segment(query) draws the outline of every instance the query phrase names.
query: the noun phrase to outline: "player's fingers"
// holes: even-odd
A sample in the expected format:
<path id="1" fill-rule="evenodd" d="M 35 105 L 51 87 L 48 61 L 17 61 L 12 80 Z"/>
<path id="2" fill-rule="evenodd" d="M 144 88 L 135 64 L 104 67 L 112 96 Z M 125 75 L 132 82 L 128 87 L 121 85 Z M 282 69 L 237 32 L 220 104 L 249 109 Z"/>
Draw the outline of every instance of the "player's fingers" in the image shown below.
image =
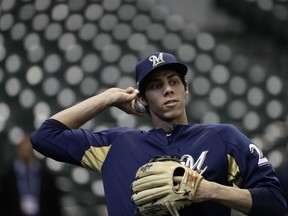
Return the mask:
<path id="1" fill-rule="evenodd" d="M 173 176 L 173 182 L 176 184 L 180 184 L 182 180 L 183 176 Z"/>
<path id="2" fill-rule="evenodd" d="M 139 93 L 139 90 L 132 87 L 129 87 L 125 89 L 125 93 L 126 92 L 130 94 L 132 93 L 136 95 Z"/>

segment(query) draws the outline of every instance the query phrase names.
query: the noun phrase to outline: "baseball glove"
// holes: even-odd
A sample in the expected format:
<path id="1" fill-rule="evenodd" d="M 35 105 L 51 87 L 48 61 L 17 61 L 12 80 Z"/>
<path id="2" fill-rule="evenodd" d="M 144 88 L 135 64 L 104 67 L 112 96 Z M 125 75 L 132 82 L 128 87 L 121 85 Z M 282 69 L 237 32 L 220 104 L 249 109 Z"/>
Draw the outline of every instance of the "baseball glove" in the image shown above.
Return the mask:
<path id="1" fill-rule="evenodd" d="M 137 211 L 142 216 L 147 216 L 170 215 L 177 216 L 179 215 L 178 210 L 182 209 L 191 204 L 194 195 L 200 182 L 203 178 L 201 174 L 183 165 L 177 160 L 170 157 L 159 157 L 140 167 L 137 172 L 135 180 L 132 184 L 132 189 L 134 193 L 131 200 L 138 206 Z M 176 176 L 183 176 L 179 185 L 172 178 Z"/>

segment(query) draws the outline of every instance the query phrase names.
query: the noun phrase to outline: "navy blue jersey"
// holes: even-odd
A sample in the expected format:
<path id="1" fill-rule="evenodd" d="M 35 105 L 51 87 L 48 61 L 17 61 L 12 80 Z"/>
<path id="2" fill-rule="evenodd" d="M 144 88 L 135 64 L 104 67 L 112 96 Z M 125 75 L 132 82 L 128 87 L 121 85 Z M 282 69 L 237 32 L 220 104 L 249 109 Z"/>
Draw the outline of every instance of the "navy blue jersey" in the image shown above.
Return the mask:
<path id="1" fill-rule="evenodd" d="M 241 188 L 249 189 L 252 195 L 253 205 L 250 215 L 278 215 L 273 209 L 285 208 L 286 203 L 285 198 L 279 187 L 279 182 L 270 163 L 255 144 L 233 126 L 224 124 L 207 124 L 175 125 L 172 133 L 167 135 L 162 129 L 154 129 L 147 131 L 143 131 L 131 128 L 114 128 L 98 132 L 93 132 L 83 129 L 70 129 L 58 121 L 50 119 L 45 121 L 39 129 L 31 134 L 31 141 L 35 149 L 41 153 L 56 160 L 77 165 L 88 168 L 101 173 L 103 180 L 108 210 L 110 216 L 126 216 L 135 215 L 136 206 L 131 201 L 132 192 L 131 186 L 138 168 L 149 161 L 152 157 L 165 155 L 176 156 L 180 158 L 189 165 L 198 170 L 205 170 L 203 174 L 205 179 L 229 186 L 236 185 Z M 230 216 L 230 209 L 216 202 L 208 201 L 202 203 L 192 204 L 188 207 L 180 211 L 180 215 Z"/>

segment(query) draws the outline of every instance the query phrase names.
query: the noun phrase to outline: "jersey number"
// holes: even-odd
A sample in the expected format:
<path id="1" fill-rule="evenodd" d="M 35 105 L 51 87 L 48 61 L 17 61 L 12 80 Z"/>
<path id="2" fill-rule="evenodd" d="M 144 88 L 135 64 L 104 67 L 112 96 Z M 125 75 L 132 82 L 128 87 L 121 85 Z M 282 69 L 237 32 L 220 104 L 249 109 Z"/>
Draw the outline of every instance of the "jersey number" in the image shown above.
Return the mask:
<path id="1" fill-rule="evenodd" d="M 260 166 L 264 165 L 268 163 L 268 159 L 264 156 L 261 150 L 254 144 L 250 144 L 249 147 L 251 153 L 255 153 L 253 152 L 256 151 L 258 155 L 258 166 Z"/>

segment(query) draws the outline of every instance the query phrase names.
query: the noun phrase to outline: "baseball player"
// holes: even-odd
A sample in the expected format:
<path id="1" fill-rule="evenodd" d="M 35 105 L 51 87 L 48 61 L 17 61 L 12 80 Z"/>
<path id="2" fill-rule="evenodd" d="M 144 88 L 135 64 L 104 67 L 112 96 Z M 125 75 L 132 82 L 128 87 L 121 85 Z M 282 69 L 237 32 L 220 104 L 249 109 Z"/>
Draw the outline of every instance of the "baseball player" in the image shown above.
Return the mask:
<path id="1" fill-rule="evenodd" d="M 151 215 L 229 216 L 232 208 L 248 215 L 274 215 L 283 216 L 287 206 L 286 201 L 272 166 L 257 146 L 248 138 L 233 126 L 225 124 L 189 124 L 186 114 L 185 104 L 188 93 L 188 84 L 185 79 L 187 71 L 187 66 L 168 53 L 156 52 L 140 60 L 136 66 L 136 78 L 137 88 L 130 87 L 126 89 L 116 88 L 110 88 L 54 115 L 43 123 L 41 127 L 31 134 L 31 140 L 34 148 L 41 153 L 56 160 L 84 167 L 101 173 L 103 179 L 108 212 L 110 216 Z M 101 131 L 91 131 L 79 128 L 85 123 L 110 107 L 116 107 L 128 113 L 141 116 L 146 115 L 151 118 L 153 128 L 148 131 L 144 131 L 132 128 L 113 128 Z"/>

